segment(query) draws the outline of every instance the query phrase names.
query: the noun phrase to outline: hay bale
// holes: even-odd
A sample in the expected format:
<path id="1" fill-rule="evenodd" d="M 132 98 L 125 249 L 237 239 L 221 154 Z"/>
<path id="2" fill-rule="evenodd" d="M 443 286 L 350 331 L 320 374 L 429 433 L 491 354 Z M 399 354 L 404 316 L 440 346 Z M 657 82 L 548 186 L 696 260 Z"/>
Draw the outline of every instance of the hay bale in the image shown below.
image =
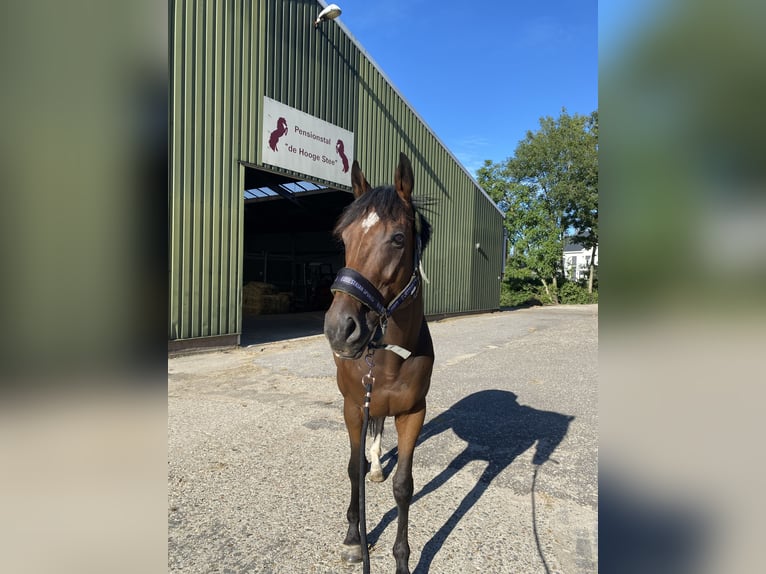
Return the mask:
<path id="1" fill-rule="evenodd" d="M 292 294 L 287 292 L 279 293 L 276 286 L 272 284 L 260 282 L 249 282 L 243 288 L 243 301 L 242 306 L 244 314 L 268 314 L 285 313 L 289 312 L 291 299 Z"/>
<path id="2" fill-rule="evenodd" d="M 274 284 L 252 281 L 244 285 L 243 290 L 243 298 L 258 296 L 266 294 L 277 294 L 277 288 Z"/>
<path id="3" fill-rule="evenodd" d="M 290 311 L 291 302 L 292 298 L 292 293 L 288 292 L 282 292 L 277 294 L 277 303 L 278 313 L 286 313 Z"/>

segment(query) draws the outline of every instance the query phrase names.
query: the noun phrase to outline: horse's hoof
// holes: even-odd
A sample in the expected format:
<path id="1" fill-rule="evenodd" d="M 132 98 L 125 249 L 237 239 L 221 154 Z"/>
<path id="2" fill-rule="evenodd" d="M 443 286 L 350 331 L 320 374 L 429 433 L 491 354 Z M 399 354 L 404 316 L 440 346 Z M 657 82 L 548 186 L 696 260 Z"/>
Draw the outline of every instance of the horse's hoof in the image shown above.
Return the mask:
<path id="1" fill-rule="evenodd" d="M 371 471 L 369 475 L 369 480 L 373 482 L 383 482 L 385 479 L 385 477 L 382 470 L 377 470 L 375 471 Z"/>
<path id="2" fill-rule="evenodd" d="M 341 555 L 342 561 L 348 564 L 353 564 L 357 563 L 362 562 L 362 556 L 361 545 L 350 545 L 344 544 L 342 548 Z"/>

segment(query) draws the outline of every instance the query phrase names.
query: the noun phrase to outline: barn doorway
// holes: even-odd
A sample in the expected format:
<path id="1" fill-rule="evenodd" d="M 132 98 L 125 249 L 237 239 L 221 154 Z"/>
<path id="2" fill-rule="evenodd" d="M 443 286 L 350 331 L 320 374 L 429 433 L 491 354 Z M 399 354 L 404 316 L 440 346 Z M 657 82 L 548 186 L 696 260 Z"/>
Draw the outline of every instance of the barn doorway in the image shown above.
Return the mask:
<path id="1" fill-rule="evenodd" d="M 330 286 L 338 270 L 343 266 L 344 260 L 340 244 L 332 235 L 332 230 L 343 209 L 354 200 L 351 193 L 319 183 L 295 178 L 245 165 L 243 241 L 242 330 L 240 341 L 243 346 L 322 333 L 323 315 L 331 301 Z"/>

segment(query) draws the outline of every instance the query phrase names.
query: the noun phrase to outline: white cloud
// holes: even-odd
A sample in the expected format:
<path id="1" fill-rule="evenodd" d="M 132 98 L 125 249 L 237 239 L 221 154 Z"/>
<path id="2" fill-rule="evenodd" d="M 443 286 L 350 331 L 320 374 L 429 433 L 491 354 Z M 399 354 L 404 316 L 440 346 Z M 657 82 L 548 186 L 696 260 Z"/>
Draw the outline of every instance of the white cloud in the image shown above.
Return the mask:
<path id="1" fill-rule="evenodd" d="M 488 156 L 491 145 L 491 141 L 485 137 L 478 135 L 469 135 L 450 144 L 446 144 L 457 158 L 470 173 L 475 176 L 476 172 L 484 163 L 484 159 L 492 159 Z"/>

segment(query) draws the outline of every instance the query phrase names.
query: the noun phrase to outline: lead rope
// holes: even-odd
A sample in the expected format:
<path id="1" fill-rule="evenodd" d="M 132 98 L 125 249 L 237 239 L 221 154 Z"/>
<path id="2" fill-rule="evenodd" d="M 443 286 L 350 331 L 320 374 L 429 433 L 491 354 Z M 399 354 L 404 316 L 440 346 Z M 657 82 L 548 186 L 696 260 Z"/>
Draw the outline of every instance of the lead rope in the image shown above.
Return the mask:
<path id="1" fill-rule="evenodd" d="M 369 368 L 369 372 L 362 377 L 362 383 L 365 388 L 365 399 L 363 407 L 363 423 L 361 433 L 359 463 L 359 527 L 363 566 L 363 574 L 370 574 L 369 550 L 367 543 L 365 499 L 365 479 L 367 463 L 366 454 L 366 437 L 368 429 L 369 419 L 369 409 L 372 387 L 374 382 L 373 369 L 374 363 L 373 359 L 375 350 L 369 347 L 365 360 Z"/>

